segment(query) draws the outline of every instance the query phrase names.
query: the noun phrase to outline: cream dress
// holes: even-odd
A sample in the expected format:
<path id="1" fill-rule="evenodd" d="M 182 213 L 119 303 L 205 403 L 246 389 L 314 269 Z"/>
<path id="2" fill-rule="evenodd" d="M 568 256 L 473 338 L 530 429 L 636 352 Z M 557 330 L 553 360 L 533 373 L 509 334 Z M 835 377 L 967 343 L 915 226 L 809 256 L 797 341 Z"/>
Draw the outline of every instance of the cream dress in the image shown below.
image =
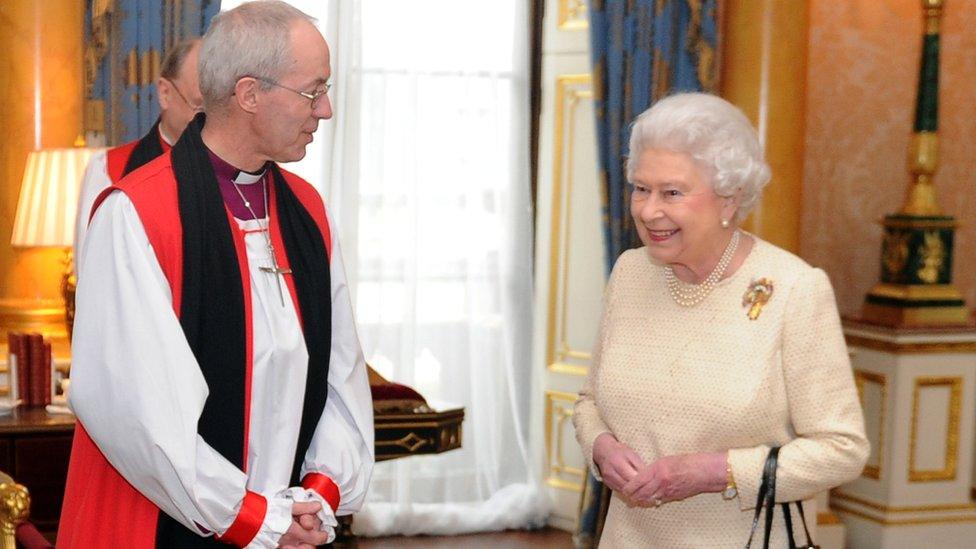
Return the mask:
<path id="1" fill-rule="evenodd" d="M 667 291 L 663 266 L 653 262 L 645 248 L 625 252 L 616 263 L 605 296 L 601 329 L 589 375 L 573 413 L 577 436 L 591 469 L 594 438 L 607 430 L 636 451 L 646 464 L 670 454 L 730 451 L 730 463 L 740 496 L 727 502 L 719 493 L 706 493 L 656 508 L 629 507 L 614 494 L 600 542 L 600 548 L 742 548 L 747 539 L 765 458 L 771 445 L 781 445 L 776 499 L 783 501 L 812 498 L 818 493 L 859 476 L 869 451 L 860 407 L 831 285 L 825 273 L 787 252 L 754 237 L 756 243 L 741 267 L 730 277 L 720 282 L 703 302 L 688 308 L 677 305 Z M 742 300 L 750 283 L 764 278 L 773 284 L 773 293 L 755 320 L 750 320 Z M 778 510 L 772 547 L 784 547 L 783 522 Z M 812 529 L 817 515 L 812 500 L 804 505 Z"/>

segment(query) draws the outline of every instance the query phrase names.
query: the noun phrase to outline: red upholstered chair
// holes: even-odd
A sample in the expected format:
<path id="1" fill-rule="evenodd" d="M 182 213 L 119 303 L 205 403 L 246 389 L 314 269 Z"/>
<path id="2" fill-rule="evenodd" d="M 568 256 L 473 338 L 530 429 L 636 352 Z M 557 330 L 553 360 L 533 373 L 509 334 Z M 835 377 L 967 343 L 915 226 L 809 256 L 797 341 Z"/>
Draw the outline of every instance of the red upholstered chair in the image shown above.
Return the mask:
<path id="1" fill-rule="evenodd" d="M 378 414 L 399 413 L 427 413 L 431 411 L 425 398 L 409 386 L 389 381 L 384 378 L 367 365 L 369 382 L 373 403 L 374 412 Z"/>
<path id="2" fill-rule="evenodd" d="M 28 522 L 24 522 L 17 527 L 16 534 L 16 547 L 19 549 L 53 549 L 54 546 L 42 535 L 32 523 Z"/>

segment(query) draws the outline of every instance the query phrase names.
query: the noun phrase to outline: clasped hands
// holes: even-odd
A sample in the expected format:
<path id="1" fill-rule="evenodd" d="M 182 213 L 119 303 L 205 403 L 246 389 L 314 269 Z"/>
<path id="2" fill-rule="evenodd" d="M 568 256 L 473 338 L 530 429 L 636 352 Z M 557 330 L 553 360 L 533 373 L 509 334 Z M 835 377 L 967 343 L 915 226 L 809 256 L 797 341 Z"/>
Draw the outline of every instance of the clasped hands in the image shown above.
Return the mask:
<path id="1" fill-rule="evenodd" d="M 278 548 L 283 549 L 313 549 L 328 542 L 329 532 L 319 530 L 322 523 L 317 514 L 322 507 L 320 503 L 315 501 L 295 502 L 292 507 L 293 520 L 287 531 L 280 537 Z"/>
<path id="2" fill-rule="evenodd" d="M 655 507 L 664 503 L 682 500 L 701 493 L 722 491 L 726 485 L 726 453 L 706 453 L 682 454 L 663 457 L 647 465 L 632 448 L 617 440 L 610 432 L 598 436 L 593 445 L 593 461 L 600 471 L 605 485 L 609 487 L 630 506 Z"/>

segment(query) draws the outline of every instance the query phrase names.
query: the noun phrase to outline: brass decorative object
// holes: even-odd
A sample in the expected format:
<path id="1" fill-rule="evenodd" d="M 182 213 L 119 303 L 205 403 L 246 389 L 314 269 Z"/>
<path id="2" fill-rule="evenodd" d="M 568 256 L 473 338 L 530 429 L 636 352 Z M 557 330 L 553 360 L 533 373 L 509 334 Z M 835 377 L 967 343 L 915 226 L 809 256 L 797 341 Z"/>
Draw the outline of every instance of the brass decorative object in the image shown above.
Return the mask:
<path id="1" fill-rule="evenodd" d="M 15 535 L 17 526 L 28 519 L 30 512 L 30 497 L 27 489 L 23 486 L 14 482 L 8 475 L 0 473 L 0 523 L 0 549 L 16 549 Z"/>
<path id="2" fill-rule="evenodd" d="M 770 299 L 773 293 L 774 285 L 772 281 L 766 278 L 761 278 L 758 280 L 752 280 L 749 284 L 742 300 L 742 306 L 748 308 L 747 317 L 751 320 L 757 320 L 763 307 Z"/>
<path id="3" fill-rule="evenodd" d="M 938 204 L 932 180 L 938 165 L 938 93 L 940 29 L 944 0 L 922 0 L 925 21 L 915 118 L 908 160 L 912 181 L 903 206 L 899 212 L 885 217 L 881 261 L 881 281 L 867 294 L 862 311 L 863 321 L 894 327 L 916 327 L 963 326 L 971 323 L 963 296 L 951 283 L 954 233 L 957 223 L 953 217 L 944 213 Z"/>

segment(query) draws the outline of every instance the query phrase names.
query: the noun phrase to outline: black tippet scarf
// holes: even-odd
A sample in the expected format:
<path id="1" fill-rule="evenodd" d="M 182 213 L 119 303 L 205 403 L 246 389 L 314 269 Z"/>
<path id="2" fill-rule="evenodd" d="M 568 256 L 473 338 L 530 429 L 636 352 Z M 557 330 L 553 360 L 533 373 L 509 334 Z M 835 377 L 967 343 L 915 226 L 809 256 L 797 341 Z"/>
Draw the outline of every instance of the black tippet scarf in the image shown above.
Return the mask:
<path id="1" fill-rule="evenodd" d="M 198 432 L 206 442 L 231 462 L 243 469 L 246 348 L 244 297 L 239 265 L 232 234 L 214 171 L 200 135 L 206 116 L 199 114 L 189 125 L 172 150 L 172 164 L 177 183 L 179 210 L 183 234 L 183 269 L 180 323 L 209 388 L 209 394 L 198 424 Z M 269 162 L 277 205 L 275 210 L 295 285 L 309 358 L 301 423 L 290 482 L 291 487 L 299 485 L 300 468 L 325 405 L 331 343 L 331 285 L 327 249 L 317 224 L 286 183 L 277 165 Z M 210 547 L 225 546 L 212 538 L 202 538 L 163 513 L 159 514 L 156 547 Z"/>
<path id="2" fill-rule="evenodd" d="M 161 142 L 161 135 L 159 132 L 160 118 L 157 118 L 155 123 L 147 134 L 142 137 L 132 151 L 122 173 L 123 177 L 133 171 L 155 159 L 164 153 Z"/>

